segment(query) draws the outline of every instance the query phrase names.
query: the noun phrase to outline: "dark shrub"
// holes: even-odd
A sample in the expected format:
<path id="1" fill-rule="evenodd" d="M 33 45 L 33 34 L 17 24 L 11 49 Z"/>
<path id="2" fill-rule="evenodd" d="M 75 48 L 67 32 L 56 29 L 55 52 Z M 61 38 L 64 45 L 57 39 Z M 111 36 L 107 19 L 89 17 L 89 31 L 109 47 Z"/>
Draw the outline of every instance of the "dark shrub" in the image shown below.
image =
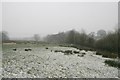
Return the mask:
<path id="1" fill-rule="evenodd" d="M 80 52 L 78 51 L 73 51 L 73 53 L 78 54 Z"/>
<path id="2" fill-rule="evenodd" d="M 32 49 L 28 48 L 29 49 L 25 49 L 25 51 L 32 51 Z"/>
<path id="3" fill-rule="evenodd" d="M 102 57 L 111 58 L 117 58 L 117 55 L 115 54 L 103 54 Z"/>
<path id="4" fill-rule="evenodd" d="M 65 52 L 61 50 L 60 50 L 56 50 L 53 52 Z"/>
<path id="5" fill-rule="evenodd" d="M 78 54 L 79 57 L 84 57 L 84 54 Z"/>
<path id="6" fill-rule="evenodd" d="M 48 49 L 48 47 L 45 48 Z"/>
<path id="7" fill-rule="evenodd" d="M 25 49 L 25 51 L 28 51 L 28 49 Z"/>
<path id="8" fill-rule="evenodd" d="M 32 51 L 32 49 L 28 49 L 28 51 Z"/>
<path id="9" fill-rule="evenodd" d="M 65 52 L 64 50 L 64 55 L 68 55 L 73 54 L 72 51 L 73 50 L 66 50 Z"/>
<path id="10" fill-rule="evenodd" d="M 13 51 L 16 51 L 18 49 L 14 48 Z"/>
<path id="11" fill-rule="evenodd" d="M 105 64 L 108 64 L 110 66 L 120 68 L 120 62 L 118 61 L 109 60 L 105 60 Z"/>
<path id="12" fill-rule="evenodd" d="M 96 52 L 96 55 L 102 55 L 102 53 L 100 52 Z"/>
<path id="13" fill-rule="evenodd" d="M 119 56 L 117 54 L 105 51 L 99 52 L 101 51 L 97 51 L 96 54 L 97 55 L 102 55 L 102 57 L 109 58 L 117 58 Z"/>
<path id="14" fill-rule="evenodd" d="M 87 53 L 82 53 L 82 55 L 85 55 Z"/>

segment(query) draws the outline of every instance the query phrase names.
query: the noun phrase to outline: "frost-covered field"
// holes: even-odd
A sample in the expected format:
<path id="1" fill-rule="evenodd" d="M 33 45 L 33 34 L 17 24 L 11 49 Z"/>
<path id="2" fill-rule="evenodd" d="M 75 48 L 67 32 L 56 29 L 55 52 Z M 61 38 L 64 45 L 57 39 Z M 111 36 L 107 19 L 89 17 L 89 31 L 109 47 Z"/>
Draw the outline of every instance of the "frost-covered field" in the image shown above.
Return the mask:
<path id="1" fill-rule="evenodd" d="M 29 46 L 23 45 L 18 44 L 20 45 L 13 44 L 15 45 L 3 45 L 3 70 L 2 74 L 4 78 L 47 78 L 45 77 L 52 78 L 61 78 L 59 77 L 66 78 L 87 78 L 117 78 L 118 76 L 118 69 L 107 65 L 105 65 L 104 61 L 109 58 L 104 58 L 95 54 L 95 52 L 89 51 L 85 52 L 87 51 L 82 50 L 80 51 L 75 48 L 69 47 L 51 46 L 50 45 L 44 46 L 46 45 L 41 46 L 37 46 L 27 45 Z M 53 52 L 56 50 L 67 50 L 78 51 L 81 53 L 77 54 L 64 55 L 64 53 L 60 52 Z M 32 49 L 32 51 L 26 51 L 23 49 L 28 48 L 28 47 Z M 86 53 L 83 57 L 79 56 L 77 56 L 83 52 Z M 14 48 L 18 49 L 15 51 L 11 50 Z M 45 48 L 48 47 L 48 49 Z"/>
<path id="2" fill-rule="evenodd" d="M 0 42 L 0 80 L 2 77 L 2 44 Z"/>

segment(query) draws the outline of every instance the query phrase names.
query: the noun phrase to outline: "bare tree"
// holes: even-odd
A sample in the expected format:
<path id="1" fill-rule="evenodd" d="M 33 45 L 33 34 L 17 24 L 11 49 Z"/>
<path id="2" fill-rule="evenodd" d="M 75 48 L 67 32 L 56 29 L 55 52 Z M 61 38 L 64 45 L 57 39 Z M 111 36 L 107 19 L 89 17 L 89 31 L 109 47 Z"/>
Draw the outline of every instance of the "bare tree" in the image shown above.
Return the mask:
<path id="1" fill-rule="evenodd" d="M 76 43 L 75 42 L 75 30 L 72 30 L 68 32 L 67 41 L 67 43 L 72 44 Z"/>
<path id="2" fill-rule="evenodd" d="M 92 32 L 88 34 L 88 36 L 94 38 L 95 36 L 95 32 Z"/>
<path id="3" fill-rule="evenodd" d="M 5 31 L 3 31 L 2 34 L 2 41 L 8 41 L 9 40 L 8 33 Z"/>
<path id="4" fill-rule="evenodd" d="M 106 31 L 104 30 L 98 30 L 97 35 L 99 38 L 102 38 L 106 36 Z"/>
<path id="5" fill-rule="evenodd" d="M 34 39 L 36 42 L 40 41 L 40 37 L 39 34 L 34 34 Z"/>

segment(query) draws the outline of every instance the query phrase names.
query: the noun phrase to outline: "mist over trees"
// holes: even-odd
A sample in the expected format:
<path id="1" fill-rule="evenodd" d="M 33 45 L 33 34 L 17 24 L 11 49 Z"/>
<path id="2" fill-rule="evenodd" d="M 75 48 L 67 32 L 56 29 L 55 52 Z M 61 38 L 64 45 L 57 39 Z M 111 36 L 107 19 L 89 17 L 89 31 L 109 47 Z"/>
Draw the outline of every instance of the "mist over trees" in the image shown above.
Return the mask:
<path id="1" fill-rule="evenodd" d="M 118 34 L 114 33 L 109 33 L 107 36 L 99 40 L 97 40 L 96 44 L 95 42 L 95 47 L 98 48 L 102 49 L 102 50 L 115 51 L 117 52 L 118 48 Z"/>
<path id="2" fill-rule="evenodd" d="M 44 41 L 52 43 L 65 43 L 66 42 L 65 38 L 66 40 L 66 34 L 63 32 L 60 33 L 51 35 L 46 36 L 44 39 Z"/>
<path id="3" fill-rule="evenodd" d="M 43 41 L 50 43 L 65 44 L 67 44 L 78 45 L 92 48 L 97 49 L 108 51 L 113 52 L 120 52 L 119 49 L 120 51 L 120 45 L 119 41 L 120 33 L 120 28 L 116 29 L 114 32 L 110 32 L 108 33 L 104 30 L 99 30 L 95 33 L 96 32 L 91 32 L 88 34 L 83 30 L 82 30 L 79 32 L 75 30 L 74 29 L 66 32 L 60 32 L 57 34 L 47 35 L 44 39 Z M 0 33 L 0 40 L 1 38 L 3 42 L 7 41 L 11 40 L 10 39 L 7 32 L 5 31 L 1 32 Z M 34 41 L 39 42 L 40 40 L 40 36 L 38 34 L 34 34 L 33 37 Z"/>
<path id="4" fill-rule="evenodd" d="M 40 41 L 40 37 L 39 34 L 34 34 L 34 36 L 33 37 L 36 42 Z"/>
<path id="5" fill-rule="evenodd" d="M 97 33 L 97 39 L 100 39 L 106 36 L 107 34 L 105 30 L 98 30 Z"/>
<path id="6" fill-rule="evenodd" d="M 8 33 L 6 31 L 2 31 L 1 33 L 0 31 L 0 40 L 4 41 L 8 41 L 9 39 Z"/>
<path id="7" fill-rule="evenodd" d="M 75 30 L 70 30 L 70 31 L 58 33 L 59 34 L 49 35 L 45 38 L 45 41 L 53 43 L 61 43 L 74 44 L 85 46 L 85 45 L 90 46 L 92 46 L 90 45 L 94 43 L 94 37 L 92 36 L 93 37 L 88 36 L 85 32 L 82 32 L 80 33 Z"/>
<path id="8" fill-rule="evenodd" d="M 52 35 L 48 35 L 45 39 L 45 41 L 53 43 L 59 43 L 72 44 L 84 46 L 89 47 L 96 49 L 105 50 L 105 51 L 118 52 L 118 48 L 120 49 L 120 47 L 118 47 L 119 42 L 118 44 L 118 39 L 120 36 L 119 34 L 118 36 L 118 32 L 120 32 L 120 28 L 118 31 L 115 31 L 111 33 L 106 33 L 106 31 L 104 30 L 98 30 L 95 36 L 95 32 L 92 32 L 88 34 L 84 33 L 86 32 L 84 31 L 79 32 L 75 30 L 71 30 L 66 32 L 62 32 L 57 34 Z"/>

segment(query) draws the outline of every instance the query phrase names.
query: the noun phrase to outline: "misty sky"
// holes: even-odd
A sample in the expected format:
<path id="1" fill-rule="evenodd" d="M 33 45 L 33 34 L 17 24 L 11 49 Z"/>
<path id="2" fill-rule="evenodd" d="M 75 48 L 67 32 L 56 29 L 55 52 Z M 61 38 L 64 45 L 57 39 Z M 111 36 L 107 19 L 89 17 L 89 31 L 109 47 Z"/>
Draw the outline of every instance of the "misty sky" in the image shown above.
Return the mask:
<path id="1" fill-rule="evenodd" d="M 73 29 L 79 31 L 82 29 L 83 29 L 88 33 L 92 31 L 96 32 L 97 30 L 102 29 L 107 30 L 105 31 L 113 30 L 117 24 L 118 22 L 118 7 L 117 2 L 76 2 L 5 2 L 3 3 L 2 4 L 2 28 L 3 30 L 8 32 L 10 37 L 14 38 L 15 37 L 29 37 L 33 35 L 34 34 L 39 34 L 42 36 L 44 36 L 48 34 L 54 34 L 59 32 L 66 31 Z"/>

